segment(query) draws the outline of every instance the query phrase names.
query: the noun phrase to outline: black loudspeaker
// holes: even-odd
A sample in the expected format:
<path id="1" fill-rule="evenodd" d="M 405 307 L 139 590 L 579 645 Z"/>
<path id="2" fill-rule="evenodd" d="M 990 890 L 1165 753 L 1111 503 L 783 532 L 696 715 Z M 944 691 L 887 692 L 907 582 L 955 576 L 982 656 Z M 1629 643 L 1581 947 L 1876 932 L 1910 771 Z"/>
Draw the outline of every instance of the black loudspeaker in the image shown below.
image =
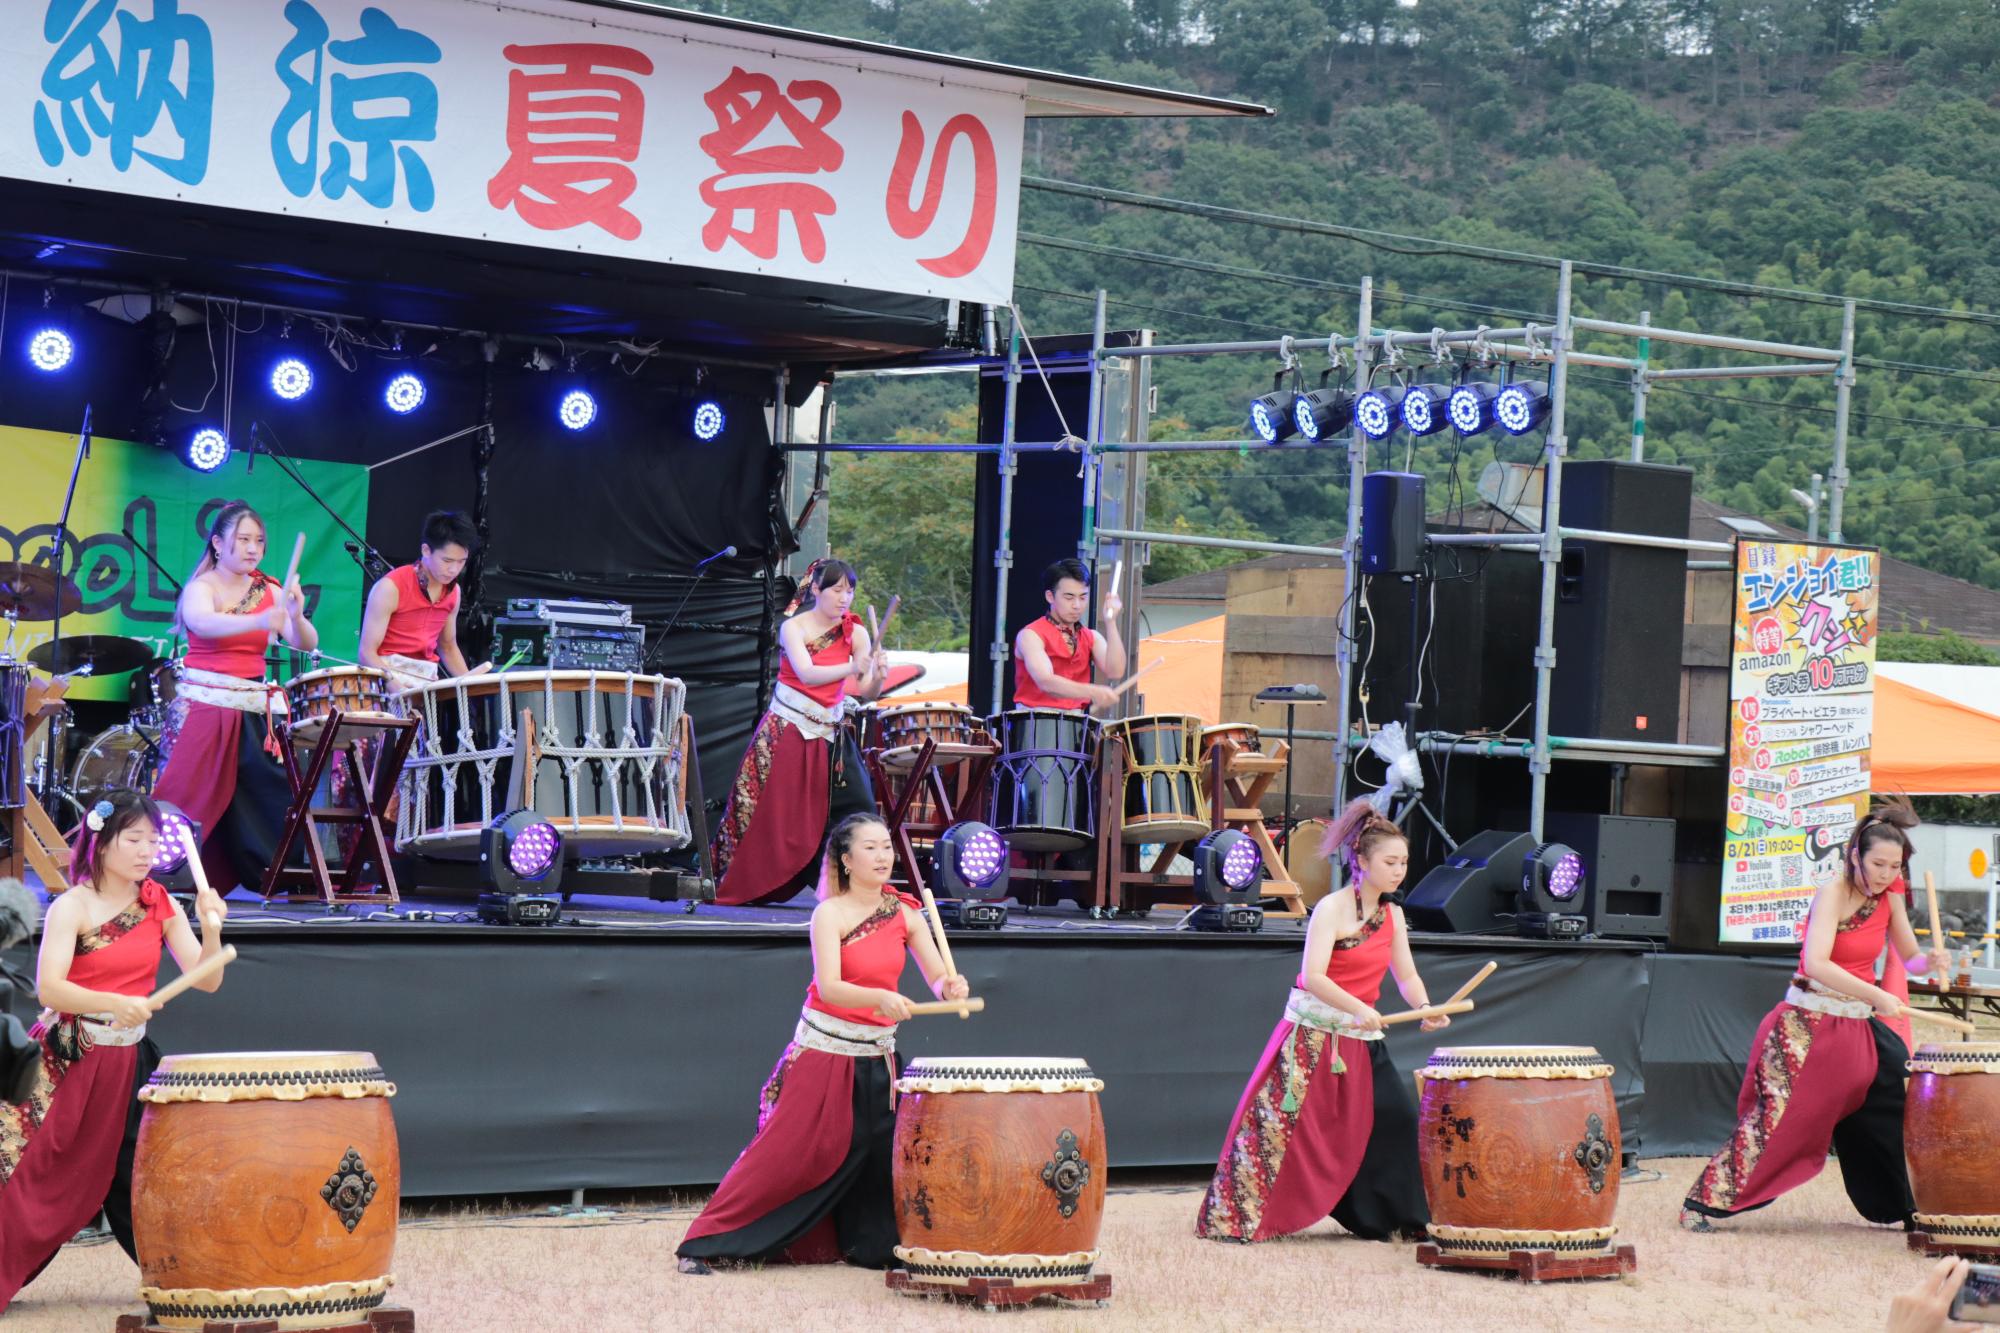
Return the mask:
<path id="1" fill-rule="evenodd" d="M 1365 475 L 1362 482 L 1362 524 L 1359 553 L 1362 574 L 1403 574 L 1416 572 L 1421 567 L 1425 530 L 1425 484 L 1423 476 L 1414 473 L 1376 472 Z"/>
<path id="2" fill-rule="evenodd" d="M 1674 886 L 1676 821 L 1670 819 L 1552 813 L 1547 820 L 1549 840 L 1567 844 L 1582 857 L 1585 876 L 1584 908 L 1594 934 L 1666 940 L 1670 933 Z"/>
<path id="3" fill-rule="evenodd" d="M 1533 656 L 1540 566 L 1534 551 L 1500 549 L 1484 552 L 1460 548 L 1437 548 L 1433 563 L 1437 577 L 1417 584 L 1418 650 L 1425 660 L 1418 728 L 1463 733 L 1501 728 L 1534 698 Z M 1368 689 L 1366 715 L 1373 724 L 1401 720 L 1411 684 L 1411 580 L 1385 577 L 1368 581 L 1366 615 L 1357 612 L 1355 717 L 1362 716 L 1360 687 Z"/>
<path id="4" fill-rule="evenodd" d="M 1677 741 L 1687 553 L 1683 550 L 1585 541 L 1565 542 L 1559 575 L 1555 630 L 1556 668 L 1550 718 L 1550 732 L 1561 736 L 1672 743 Z M 1562 526 L 1685 539 L 1688 535 L 1692 490 L 1691 468 L 1589 459 L 1562 468 Z"/>
<path id="5" fill-rule="evenodd" d="M 1463 843 L 1445 863 L 1430 871 L 1405 900 L 1405 915 L 1412 929 L 1457 933 L 1512 933 L 1512 916 L 1515 911 L 1523 866 L 1537 845 L 1529 834 L 1488 830 Z"/>

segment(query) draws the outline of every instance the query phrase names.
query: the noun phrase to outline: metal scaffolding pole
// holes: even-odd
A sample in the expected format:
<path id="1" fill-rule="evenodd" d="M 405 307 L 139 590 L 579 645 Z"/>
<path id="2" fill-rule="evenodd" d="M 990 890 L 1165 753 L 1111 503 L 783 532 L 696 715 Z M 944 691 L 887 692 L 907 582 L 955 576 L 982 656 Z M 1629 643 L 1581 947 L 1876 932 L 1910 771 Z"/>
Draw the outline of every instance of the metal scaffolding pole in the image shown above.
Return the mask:
<path id="1" fill-rule="evenodd" d="M 1011 514 L 1017 465 L 1014 460 L 1017 397 L 1020 380 L 1020 323 L 1016 320 L 1011 321 L 1005 385 L 1002 436 L 998 462 L 1000 489 L 997 540 L 994 558 L 996 572 L 993 636 L 988 649 L 993 668 L 988 714 L 1001 712 L 1003 683 L 1009 649 L 1006 631 L 1009 575 L 1013 561 L 1011 541 Z"/>
<path id="2" fill-rule="evenodd" d="M 1357 423 L 1351 427 L 1348 446 L 1349 488 L 1347 522 L 1343 542 L 1344 571 L 1335 650 L 1338 688 L 1336 736 L 1333 748 L 1334 761 L 1332 814 L 1344 808 L 1350 759 L 1344 742 L 1352 726 L 1353 667 L 1352 648 L 1355 625 L 1356 592 L 1359 576 L 1358 545 L 1361 522 L 1361 483 L 1366 461 L 1366 438 Z M 1363 276 L 1358 303 L 1357 337 L 1354 344 L 1355 366 L 1353 382 L 1357 387 L 1366 383 L 1371 360 L 1367 334 L 1373 324 L 1373 276 Z M 1282 813 L 1287 827 L 1292 813 L 1289 809 Z"/>
<path id="3" fill-rule="evenodd" d="M 1651 338 L 1659 341 L 1815 361 L 1838 362 L 1844 356 L 1840 350 L 1806 345 L 1783 343 L 1682 330 L 1663 329 L 1648 325 L 1640 325 L 1577 316 L 1571 325 L 1575 332 L 1596 332 L 1635 338 Z M 1558 337 L 1562 319 L 1559 313 Z"/>
<path id="4" fill-rule="evenodd" d="M 1696 367 L 1659 370 L 1648 372 L 1647 379 L 1657 381 L 1782 377 L 1806 377 L 1838 374 L 1838 363 L 1814 362 L 1803 364 Z"/>
<path id="5" fill-rule="evenodd" d="M 1097 453 L 1102 438 L 1103 362 L 1106 334 L 1106 291 L 1100 288 L 1096 290 L 1089 370 L 1088 404 L 1085 425 L 1085 440 L 1088 451 L 1082 462 L 1083 489 L 1082 523 L 1076 554 L 1088 569 L 1094 569 L 1096 550 L 1095 530 L 1101 463 Z"/>
<path id="6" fill-rule="evenodd" d="M 1270 542 L 1251 539 L 1214 538 L 1175 533 L 1100 527 L 1095 534 L 1101 539 L 1260 552 L 1270 554 L 1296 554 L 1325 556 L 1345 560 L 1347 553 L 1345 548 Z"/>
<path id="7" fill-rule="evenodd" d="M 1855 318 L 1855 302 L 1851 298 L 1843 304 L 1843 311 L 1839 371 L 1835 383 L 1836 391 L 1832 469 L 1830 477 L 1830 500 L 1828 514 L 1828 539 L 1836 543 L 1843 539 L 1844 498 L 1849 482 L 1847 456 L 1851 395 L 1854 378 L 1853 353 Z"/>
<path id="8" fill-rule="evenodd" d="M 1642 335 L 1637 341 L 1636 360 L 1639 364 L 1632 374 L 1632 387 L 1633 397 L 1630 462 L 1639 463 L 1644 461 L 1645 442 L 1644 437 L 1648 387 L 1647 365 L 1650 349 L 1650 339 Z M 1639 326 L 1650 326 L 1650 311 L 1642 310 L 1638 318 Z"/>
<path id="9" fill-rule="evenodd" d="M 1535 665 L 1534 742 L 1530 765 L 1531 796 L 1530 833 L 1539 843 L 1544 833 L 1550 750 L 1549 715 L 1555 659 L 1554 628 L 1557 585 L 1562 549 L 1560 514 L 1562 461 L 1566 451 L 1566 396 L 1569 346 L 1575 334 L 1571 316 L 1573 273 L 1571 261 L 1563 260 L 1560 267 L 1557 301 L 1557 325 L 1552 344 L 1554 356 L 1550 383 L 1551 411 L 1545 445 L 1545 493 L 1541 552 L 1542 572 Z"/>

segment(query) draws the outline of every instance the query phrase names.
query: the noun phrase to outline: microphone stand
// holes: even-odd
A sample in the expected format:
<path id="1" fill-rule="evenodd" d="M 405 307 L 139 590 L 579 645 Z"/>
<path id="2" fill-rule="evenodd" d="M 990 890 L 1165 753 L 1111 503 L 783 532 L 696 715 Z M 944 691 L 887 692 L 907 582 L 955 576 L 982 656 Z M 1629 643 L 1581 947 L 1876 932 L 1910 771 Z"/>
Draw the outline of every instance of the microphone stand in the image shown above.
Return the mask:
<path id="1" fill-rule="evenodd" d="M 389 562 L 326 501 L 304 477 L 293 461 L 275 441 L 275 432 L 259 420 L 252 420 L 250 432 L 251 461 L 260 450 L 272 459 L 300 489 L 320 507 L 362 550 L 356 557 L 366 575 L 376 578 L 386 575 L 390 568 Z M 268 431 L 274 438 L 268 441 L 262 437 Z"/>
<path id="2" fill-rule="evenodd" d="M 652 670 L 655 658 L 659 655 L 669 636 L 679 621 L 695 589 L 705 576 L 707 569 L 719 556 L 710 556 L 699 563 L 680 602 L 662 629 L 658 638 L 642 663 L 642 674 L 649 674 Z"/>
<path id="3" fill-rule="evenodd" d="M 131 544 L 133 549 L 145 559 L 154 571 L 172 587 L 176 602 L 184 587 L 139 540 L 129 528 L 123 528 L 121 533 Z M 170 637 L 166 658 L 175 658 L 180 639 L 180 635 L 177 629 Z"/>
<path id="4" fill-rule="evenodd" d="M 88 457 L 92 438 L 92 405 L 87 402 L 78 438 L 78 445 L 60 517 L 56 526 L 52 554 L 52 572 L 57 583 L 56 602 L 51 631 L 52 649 L 51 665 L 59 669 L 63 663 L 60 647 L 62 614 L 62 581 L 71 512 L 83 462 Z"/>

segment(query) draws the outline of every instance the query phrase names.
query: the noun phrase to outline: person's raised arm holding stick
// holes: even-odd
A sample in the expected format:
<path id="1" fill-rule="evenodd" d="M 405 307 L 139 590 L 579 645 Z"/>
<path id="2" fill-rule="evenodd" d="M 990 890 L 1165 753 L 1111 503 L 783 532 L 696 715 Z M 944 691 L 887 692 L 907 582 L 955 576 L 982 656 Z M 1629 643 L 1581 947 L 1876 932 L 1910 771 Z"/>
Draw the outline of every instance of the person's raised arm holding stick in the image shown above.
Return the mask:
<path id="1" fill-rule="evenodd" d="M 1044 595 L 1049 611 L 1019 631 L 1013 644 L 1016 656 L 1015 705 L 1021 708 L 1083 709 L 1109 706 L 1118 696 L 1112 688 L 1092 682 L 1093 669 L 1106 680 L 1125 676 L 1127 656 L 1115 622 L 1122 605 L 1114 592 L 1103 597 L 1099 610 L 1100 633 L 1084 625 L 1090 601 L 1089 571 L 1079 560 L 1069 559 L 1055 562 L 1044 573 Z"/>

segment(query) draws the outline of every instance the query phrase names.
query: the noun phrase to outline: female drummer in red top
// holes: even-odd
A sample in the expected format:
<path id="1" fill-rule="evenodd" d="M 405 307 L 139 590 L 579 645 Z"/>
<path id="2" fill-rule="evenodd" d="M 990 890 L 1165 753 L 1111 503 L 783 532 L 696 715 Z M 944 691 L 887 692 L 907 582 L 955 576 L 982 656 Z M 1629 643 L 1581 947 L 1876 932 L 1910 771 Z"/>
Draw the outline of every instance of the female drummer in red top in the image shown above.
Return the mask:
<path id="1" fill-rule="evenodd" d="M 34 1032 L 43 1045 L 41 1075 L 27 1101 L 0 1107 L 0 1311 L 102 1207 L 113 1180 L 133 1092 L 134 1073 L 164 943 L 184 971 L 219 952 L 226 904 L 210 889 L 197 896 L 196 909 L 205 924 L 199 943 L 178 905 L 149 876 L 163 825 L 157 805 L 142 794 L 121 790 L 88 810 L 72 859 L 73 888 L 53 900 L 46 916 L 38 968 L 38 997 L 47 1010 Z M 197 985 L 211 992 L 220 986 L 219 975 Z"/>
<path id="2" fill-rule="evenodd" d="M 712 1261 L 848 1262 L 873 1269 L 889 1266 L 897 1239 L 891 1189 L 895 1028 L 911 1011 L 898 989 L 907 949 L 939 999 L 964 999 L 970 992 L 964 977 L 948 973 L 915 903 L 887 887 L 895 856 L 888 829 L 878 817 L 864 814 L 845 817 L 828 839 L 810 932 L 815 972 L 795 1034 L 760 1093 L 757 1131 L 679 1247 L 681 1271 L 706 1274 Z"/>
<path id="3" fill-rule="evenodd" d="M 1328 895 L 1315 908 L 1308 928 L 1303 971 L 1232 1120 L 1217 1168 L 1197 1219 L 1198 1236 L 1251 1243 L 1301 1231 L 1329 1214 L 1347 1230 L 1366 1239 L 1420 1238 L 1430 1219 L 1419 1170 L 1416 1112 L 1409 1083 L 1389 1061 L 1377 1002 L 1385 973 L 1394 970 L 1399 992 L 1413 1009 L 1430 1002 L 1411 955 L 1402 909 L 1386 901 L 1407 873 L 1408 849 L 1403 833 L 1363 799 L 1351 803 L 1326 834 L 1325 853 L 1347 865 L 1350 889 Z M 1446 1026 L 1448 1016 L 1423 1020 L 1425 1032 Z"/>
<path id="4" fill-rule="evenodd" d="M 1784 1001 L 1764 1018 L 1738 1099 L 1739 1123 L 1729 1140 L 1704 1169 L 1682 1206 L 1681 1223 L 1691 1231 L 1714 1231 L 1711 1221 L 1762 1207 L 1821 1172 L 1831 1147 L 1837 1153 L 1847 1194 L 1858 1212 L 1871 1223 L 1911 1225 L 1914 1205 L 1905 1162 L 1902 1131 L 1905 1091 L 1907 973 L 1924 973 L 1930 966 L 1911 929 L 1905 901 L 1916 815 L 1904 804 L 1880 807 L 1857 824 L 1846 845 L 1840 877 L 1818 890 L 1810 910 L 1800 965 Z M 1874 970 L 1886 942 L 1890 953 L 1879 985 Z"/>
<path id="5" fill-rule="evenodd" d="M 788 614 L 810 597 L 811 608 L 790 617 L 780 629 L 781 662 L 770 706 L 758 724 L 730 792 L 714 847 L 718 903 L 741 905 L 789 899 L 808 883 L 825 831 L 844 816 L 877 809 L 850 725 L 848 698 L 874 699 L 883 687 L 887 660 L 873 649 L 868 631 L 850 611 L 858 580 L 851 565 L 825 558 L 810 565 Z"/>
<path id="6" fill-rule="evenodd" d="M 1092 667 L 1107 677 L 1123 677 L 1128 663 L 1116 621 L 1122 605 L 1114 590 L 1102 599 L 1099 610 L 1100 635 L 1082 624 L 1089 607 L 1089 571 L 1079 559 L 1065 559 L 1048 566 L 1043 579 L 1048 612 L 1021 630 L 1015 639 L 1016 669 L 1014 703 L 1017 708 L 1083 709 L 1108 705 L 1117 697 L 1111 688 L 1091 683 Z"/>
<path id="7" fill-rule="evenodd" d="M 263 683 L 266 650 L 274 633 L 294 649 L 315 651 L 318 635 L 305 614 L 303 593 L 296 578 L 285 590 L 257 569 L 266 548 L 265 524 L 247 502 L 231 501 L 215 512 L 204 553 L 180 595 L 177 622 L 189 638 L 175 706 L 181 718 L 170 757 L 155 786 L 154 797 L 179 807 L 202 828 L 203 859 L 212 883 L 225 893 L 236 885 L 259 886 L 272 858 L 290 798 L 280 760 L 278 722 L 286 706 L 281 688 Z"/>

